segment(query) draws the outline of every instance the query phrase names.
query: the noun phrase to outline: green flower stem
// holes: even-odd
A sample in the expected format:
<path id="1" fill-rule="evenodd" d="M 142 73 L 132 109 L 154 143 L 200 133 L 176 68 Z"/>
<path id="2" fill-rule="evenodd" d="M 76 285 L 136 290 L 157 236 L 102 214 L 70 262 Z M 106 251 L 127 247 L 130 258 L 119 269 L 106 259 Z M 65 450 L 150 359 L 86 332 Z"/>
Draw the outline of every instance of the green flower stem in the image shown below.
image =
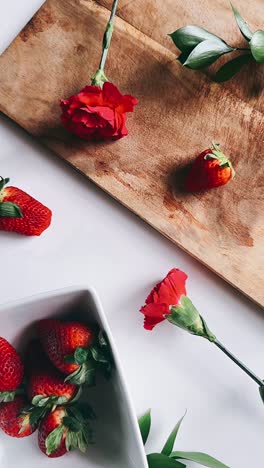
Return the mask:
<path id="1" fill-rule="evenodd" d="M 261 379 L 255 374 L 245 365 L 228 350 L 225 347 L 218 339 L 214 339 L 216 340 L 212 342 L 231 359 L 239 367 L 253 380 L 261 387 L 263 386 L 263 380 Z"/>
<path id="2" fill-rule="evenodd" d="M 111 41 L 113 29 L 114 18 L 115 16 L 118 3 L 118 0 L 114 0 L 112 6 L 112 8 L 108 24 L 107 25 L 105 32 L 103 44 L 103 48 L 99 66 L 99 70 L 104 71 L 105 64 L 107 56 Z"/>

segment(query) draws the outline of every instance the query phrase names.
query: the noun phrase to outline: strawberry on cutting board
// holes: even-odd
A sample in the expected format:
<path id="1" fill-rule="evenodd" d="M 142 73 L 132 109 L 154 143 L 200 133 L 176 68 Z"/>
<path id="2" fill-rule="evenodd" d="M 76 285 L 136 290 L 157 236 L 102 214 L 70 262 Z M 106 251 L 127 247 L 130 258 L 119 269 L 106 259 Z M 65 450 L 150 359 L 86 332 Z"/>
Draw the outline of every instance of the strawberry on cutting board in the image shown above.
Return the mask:
<path id="1" fill-rule="evenodd" d="M 0 402 L 5 402 L 12 401 L 15 396 L 15 392 L 22 382 L 23 378 L 24 370 L 22 361 L 19 355 L 15 349 L 7 340 L 0 336 Z"/>
<path id="2" fill-rule="evenodd" d="M 202 191 L 217 187 L 226 184 L 227 182 L 235 177 L 235 172 L 229 159 L 221 152 L 218 144 L 213 144 L 211 149 L 207 149 L 198 156 L 193 163 L 185 181 L 185 187 L 188 192 L 195 192 Z"/>
<path id="3" fill-rule="evenodd" d="M 95 373 L 97 368 L 102 367 L 107 374 L 111 369 L 111 354 L 109 346 L 101 331 L 96 335 L 91 328 L 77 321 L 67 322 L 51 319 L 47 319 L 39 321 L 37 327 L 38 333 L 43 349 L 53 364 L 62 372 L 67 375 L 66 380 L 78 385 L 87 384 L 94 385 Z"/>
<path id="4" fill-rule="evenodd" d="M 1 403 L 0 408 L 0 428 L 8 435 L 14 437 L 20 438 L 28 436 L 32 434 L 36 430 L 36 425 L 31 425 L 30 420 L 30 415 L 24 410 L 29 406 L 25 398 L 21 396 L 16 396 L 13 401 L 6 403 Z"/>
<path id="5" fill-rule="evenodd" d="M 92 434 L 89 422 L 90 416 L 85 415 L 74 406 L 71 406 L 67 408 L 61 407 L 57 407 L 56 410 L 44 417 L 39 427 L 38 440 L 39 447 L 43 453 L 49 457 L 53 458 L 62 456 L 71 450 L 78 449 L 83 452 L 85 452 L 88 445 L 91 441 Z"/>
<path id="6" fill-rule="evenodd" d="M 37 407 L 49 409 L 53 409 L 58 405 L 69 403 L 74 399 L 77 399 L 80 394 L 79 389 L 77 386 L 69 382 L 64 382 L 64 377 L 49 361 L 37 341 L 33 341 L 29 345 L 27 352 L 25 361 L 27 368 L 27 394 L 30 402 Z"/>
<path id="7" fill-rule="evenodd" d="M 0 178 L 0 230 L 6 231 L 10 231 L 29 236 L 39 236 L 50 226 L 52 214 L 51 210 L 20 189 L 15 187 L 10 186 L 6 187 L 6 185 L 9 181 L 9 179 Z"/>

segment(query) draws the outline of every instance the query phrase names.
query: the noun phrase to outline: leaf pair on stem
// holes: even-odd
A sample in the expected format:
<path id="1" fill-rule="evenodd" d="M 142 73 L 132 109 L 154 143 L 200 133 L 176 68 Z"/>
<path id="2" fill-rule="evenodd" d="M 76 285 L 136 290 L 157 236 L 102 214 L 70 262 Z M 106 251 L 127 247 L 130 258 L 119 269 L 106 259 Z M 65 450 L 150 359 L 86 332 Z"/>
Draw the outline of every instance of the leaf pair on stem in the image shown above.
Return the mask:
<path id="1" fill-rule="evenodd" d="M 254 59 L 259 63 L 264 63 L 264 30 L 257 30 L 254 34 L 247 23 L 242 17 L 236 8 L 231 4 L 236 20 L 237 24 L 244 39 L 248 42 L 250 47 L 244 48 L 234 47 L 226 43 L 223 39 L 212 33 L 204 29 L 194 25 L 188 25 L 177 30 L 170 35 L 175 45 L 180 49 L 181 54 L 177 59 L 185 66 L 195 70 L 207 67 L 212 64 L 222 56 L 237 51 L 243 52 L 242 54 L 227 62 L 218 70 L 214 78 L 218 82 L 226 81 L 233 77 L 236 73 L 240 71 L 243 66 Z"/>

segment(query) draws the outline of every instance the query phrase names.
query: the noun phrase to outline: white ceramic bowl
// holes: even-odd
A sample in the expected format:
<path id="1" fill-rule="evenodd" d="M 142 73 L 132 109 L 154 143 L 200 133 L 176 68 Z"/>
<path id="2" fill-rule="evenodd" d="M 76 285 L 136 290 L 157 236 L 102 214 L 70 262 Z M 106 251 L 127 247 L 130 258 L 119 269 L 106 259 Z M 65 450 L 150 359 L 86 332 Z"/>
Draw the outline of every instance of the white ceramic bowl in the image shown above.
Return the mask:
<path id="1" fill-rule="evenodd" d="M 115 370 L 111 380 L 99 379 L 95 388 L 85 390 L 97 415 L 97 419 L 94 425 L 95 431 L 95 444 L 87 449 L 87 453 L 72 452 L 60 458 L 50 459 L 40 452 L 37 443 L 37 434 L 21 439 L 13 439 L 0 431 L 0 468 L 39 468 L 53 466 L 60 468 L 99 468 L 144 468 L 148 467 L 137 421 L 125 383 L 117 350 L 100 302 L 93 289 L 85 287 L 73 287 L 49 292 L 4 305 L 0 306 L 1 324 L 0 335 L 4 337 L 20 350 L 31 334 L 36 321 L 43 318 L 50 317 L 77 319 L 88 323 L 97 322 L 107 335 L 111 346 L 115 362 Z"/>

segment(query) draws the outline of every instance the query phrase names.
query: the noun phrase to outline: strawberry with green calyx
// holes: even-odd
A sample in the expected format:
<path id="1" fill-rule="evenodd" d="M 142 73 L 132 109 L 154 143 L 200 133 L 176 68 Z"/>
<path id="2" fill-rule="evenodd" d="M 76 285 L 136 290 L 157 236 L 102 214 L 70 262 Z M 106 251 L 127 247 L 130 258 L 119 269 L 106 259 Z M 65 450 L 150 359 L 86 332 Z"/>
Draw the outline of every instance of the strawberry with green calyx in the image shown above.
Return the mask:
<path id="1" fill-rule="evenodd" d="M 65 380 L 77 385 L 81 385 L 85 383 L 93 386 L 95 379 L 96 368 L 102 368 L 109 372 L 111 367 L 112 360 L 109 346 L 101 331 L 97 336 L 91 328 L 79 322 L 64 322 L 57 320 L 47 319 L 49 320 L 41 320 L 38 324 L 38 333 L 43 349 L 53 364 L 62 372 L 67 375 Z"/>
<path id="2" fill-rule="evenodd" d="M 15 396 L 16 392 L 20 386 L 22 382 L 24 373 L 24 369 L 22 361 L 19 355 L 15 349 L 7 340 L 0 336 L 0 402 L 8 402 L 13 400 Z"/>
<path id="3" fill-rule="evenodd" d="M 192 165 L 189 173 L 187 176 L 185 183 L 185 187 L 188 192 L 195 192 L 202 191 L 224 185 L 235 177 L 235 172 L 230 161 L 220 150 L 219 145 L 213 143 L 213 147 L 202 152 L 195 160 Z"/>
<path id="4" fill-rule="evenodd" d="M 73 405 L 66 408 L 61 406 L 56 408 L 56 410 L 46 416 L 42 421 L 39 428 L 38 441 L 40 450 L 49 457 L 53 458 L 62 456 L 72 450 L 78 449 L 82 452 L 86 451 L 87 447 L 92 441 L 92 433 L 89 420 L 94 418 L 94 413 L 89 410 L 88 414 L 85 414 Z"/>
<path id="5" fill-rule="evenodd" d="M 25 437 L 31 435 L 35 431 L 37 426 L 37 421 L 35 424 L 30 418 L 30 413 L 26 409 L 28 404 L 25 398 L 21 396 L 16 396 L 13 401 L 6 403 L 2 403 L 0 406 L 0 427 L 4 432 L 10 436 L 20 438 Z"/>
<path id="6" fill-rule="evenodd" d="M 28 369 L 27 390 L 28 397 L 34 407 L 50 409 L 54 409 L 58 405 L 66 404 L 77 400 L 81 393 L 81 389 L 69 382 L 64 382 L 64 377 L 49 361 L 37 342 L 31 342 L 28 349 L 27 354 L 26 361 Z"/>
<path id="7" fill-rule="evenodd" d="M 6 185 L 9 181 L 9 179 L 0 177 L 0 230 L 6 231 L 10 231 L 29 236 L 39 236 L 50 226 L 52 214 L 51 210 L 20 189 L 15 187 L 10 186 L 6 187 Z"/>

